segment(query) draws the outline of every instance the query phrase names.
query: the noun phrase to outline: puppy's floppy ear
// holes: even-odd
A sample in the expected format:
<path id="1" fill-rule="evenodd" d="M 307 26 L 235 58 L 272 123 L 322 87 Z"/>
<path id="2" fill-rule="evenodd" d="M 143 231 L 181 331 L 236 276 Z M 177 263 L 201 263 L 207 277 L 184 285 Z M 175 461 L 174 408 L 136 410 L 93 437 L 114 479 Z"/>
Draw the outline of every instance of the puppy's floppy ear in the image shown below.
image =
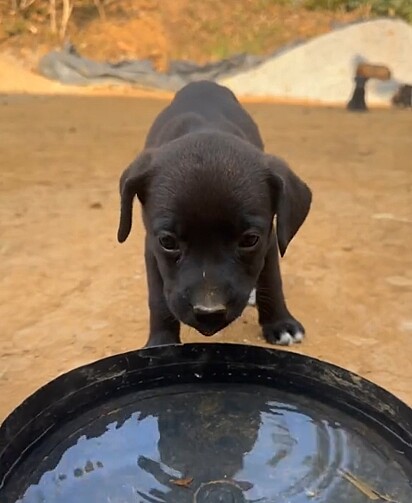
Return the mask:
<path id="1" fill-rule="evenodd" d="M 139 157 L 128 166 L 121 175 L 119 185 L 121 202 L 120 211 L 120 219 L 117 236 L 119 242 L 122 243 L 126 240 L 131 230 L 132 225 L 133 203 L 134 198 L 136 195 L 143 206 L 149 182 L 153 174 L 153 170 L 151 165 L 152 155 L 150 151 L 144 151 Z"/>
<path id="2" fill-rule="evenodd" d="M 266 160 L 269 171 L 269 183 L 271 188 L 273 200 L 273 210 L 277 217 L 276 226 L 277 238 L 281 256 L 284 255 L 288 245 L 299 229 L 307 217 L 310 207 L 312 199 L 312 194 L 309 188 L 289 167 L 284 160 L 271 156 L 266 156 Z"/>

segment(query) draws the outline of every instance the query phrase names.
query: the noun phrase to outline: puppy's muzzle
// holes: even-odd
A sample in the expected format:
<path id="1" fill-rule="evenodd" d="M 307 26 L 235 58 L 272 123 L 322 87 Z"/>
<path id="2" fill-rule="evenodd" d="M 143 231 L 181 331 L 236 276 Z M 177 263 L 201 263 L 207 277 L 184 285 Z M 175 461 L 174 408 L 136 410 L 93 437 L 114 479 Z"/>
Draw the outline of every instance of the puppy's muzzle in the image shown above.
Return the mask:
<path id="1" fill-rule="evenodd" d="M 204 335 L 213 335 L 227 325 L 227 309 L 225 305 L 221 303 L 203 305 L 201 302 L 193 306 L 193 311 L 196 321 L 197 329 Z"/>

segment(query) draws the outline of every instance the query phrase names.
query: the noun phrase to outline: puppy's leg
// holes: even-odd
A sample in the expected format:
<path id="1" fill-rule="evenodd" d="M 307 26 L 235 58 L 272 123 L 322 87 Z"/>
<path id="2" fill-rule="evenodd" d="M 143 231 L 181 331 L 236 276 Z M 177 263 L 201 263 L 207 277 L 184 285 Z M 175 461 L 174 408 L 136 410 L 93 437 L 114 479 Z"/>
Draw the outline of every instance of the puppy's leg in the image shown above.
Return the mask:
<path id="1" fill-rule="evenodd" d="M 145 347 L 180 343 L 180 324 L 170 311 L 167 305 L 163 290 L 163 281 L 159 272 L 155 257 L 147 249 L 145 255 L 149 296 L 150 326 L 149 337 Z"/>
<path id="2" fill-rule="evenodd" d="M 289 312 L 283 294 L 279 263 L 278 250 L 274 239 L 272 245 L 268 251 L 263 269 L 258 280 L 256 294 L 256 298 L 259 315 L 259 322 L 262 327 L 264 339 L 271 344 L 287 345 L 302 342 L 305 332 L 304 327 Z"/>

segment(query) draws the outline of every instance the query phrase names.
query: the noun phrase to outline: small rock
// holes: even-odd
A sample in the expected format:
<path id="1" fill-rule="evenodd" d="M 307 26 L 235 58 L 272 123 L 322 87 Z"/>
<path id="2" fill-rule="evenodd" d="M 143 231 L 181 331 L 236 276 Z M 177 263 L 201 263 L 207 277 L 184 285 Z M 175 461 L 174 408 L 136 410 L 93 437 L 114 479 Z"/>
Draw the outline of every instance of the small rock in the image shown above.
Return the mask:
<path id="1" fill-rule="evenodd" d="M 94 466 L 93 464 L 90 460 L 86 462 L 85 469 L 83 470 L 87 473 L 91 473 L 90 472 L 94 471 Z"/>
<path id="2" fill-rule="evenodd" d="M 100 209 L 102 208 L 102 204 L 99 202 L 93 202 L 95 203 L 91 203 L 90 206 L 91 209 Z"/>
<path id="3" fill-rule="evenodd" d="M 84 473 L 82 469 L 80 468 L 76 468 L 74 471 L 74 476 L 78 478 L 78 477 L 82 477 Z"/>
<path id="4" fill-rule="evenodd" d="M 405 320 L 400 323 L 400 329 L 403 331 L 412 332 L 412 320 Z"/>
<path id="5" fill-rule="evenodd" d="M 392 276 L 386 278 L 387 283 L 394 286 L 403 287 L 411 287 L 412 285 L 412 278 L 409 278 L 405 276 Z"/>

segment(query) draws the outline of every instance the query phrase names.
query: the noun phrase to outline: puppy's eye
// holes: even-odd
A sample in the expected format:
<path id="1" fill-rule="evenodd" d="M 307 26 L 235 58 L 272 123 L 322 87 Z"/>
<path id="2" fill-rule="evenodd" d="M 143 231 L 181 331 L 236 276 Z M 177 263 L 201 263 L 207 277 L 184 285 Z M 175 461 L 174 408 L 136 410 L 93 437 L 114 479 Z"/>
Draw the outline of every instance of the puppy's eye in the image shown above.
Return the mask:
<path id="1" fill-rule="evenodd" d="M 163 233 L 159 238 L 159 242 L 162 247 L 165 251 L 172 252 L 177 252 L 180 250 L 179 243 L 176 237 L 172 234 L 168 233 Z"/>
<path id="2" fill-rule="evenodd" d="M 243 249 L 251 249 L 255 247 L 258 243 L 260 238 L 257 234 L 248 232 L 244 234 L 241 238 L 239 242 L 239 247 Z"/>

